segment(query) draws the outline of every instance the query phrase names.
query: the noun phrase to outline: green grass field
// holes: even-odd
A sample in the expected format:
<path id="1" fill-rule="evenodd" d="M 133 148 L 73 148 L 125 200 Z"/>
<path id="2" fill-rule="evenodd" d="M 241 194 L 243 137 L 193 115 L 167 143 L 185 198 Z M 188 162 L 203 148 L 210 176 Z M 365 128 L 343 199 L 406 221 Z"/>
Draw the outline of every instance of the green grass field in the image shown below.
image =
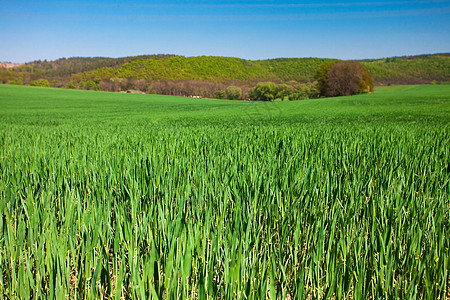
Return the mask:
<path id="1" fill-rule="evenodd" d="M 450 86 L 378 87 L 374 94 L 337 98 L 274 103 L 197 99 L 152 95 L 123 94 L 0 85 L 0 295 L 5 298 L 101 298 L 286 299 L 349 299 L 410 298 L 443 299 L 450 297 Z"/>

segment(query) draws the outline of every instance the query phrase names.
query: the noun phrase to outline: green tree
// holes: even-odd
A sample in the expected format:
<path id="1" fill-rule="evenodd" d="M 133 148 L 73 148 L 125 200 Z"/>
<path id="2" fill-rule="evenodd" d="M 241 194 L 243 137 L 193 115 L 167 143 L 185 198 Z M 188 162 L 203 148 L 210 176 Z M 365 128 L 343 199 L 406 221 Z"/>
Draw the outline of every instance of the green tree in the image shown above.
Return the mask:
<path id="1" fill-rule="evenodd" d="M 272 82 L 260 82 L 254 87 L 248 91 L 248 97 L 252 100 L 268 101 L 272 101 L 275 100 L 278 92 L 278 85 Z"/>
<path id="2" fill-rule="evenodd" d="M 290 96 L 290 100 L 298 100 L 309 99 L 318 98 L 320 95 L 318 88 L 318 83 L 316 82 L 312 83 L 308 82 L 309 83 L 301 83 L 296 86 L 295 89 L 294 93 Z"/>
<path id="3" fill-rule="evenodd" d="M 230 86 L 225 89 L 225 94 L 227 98 L 227 99 L 232 100 L 241 99 L 242 97 L 242 92 L 241 88 L 234 86 Z"/>
<path id="4" fill-rule="evenodd" d="M 294 89 L 292 86 L 285 84 L 280 84 L 276 86 L 275 91 L 276 91 L 275 95 L 275 99 L 286 100 L 287 100 L 291 99 L 293 94 L 294 94 Z"/>

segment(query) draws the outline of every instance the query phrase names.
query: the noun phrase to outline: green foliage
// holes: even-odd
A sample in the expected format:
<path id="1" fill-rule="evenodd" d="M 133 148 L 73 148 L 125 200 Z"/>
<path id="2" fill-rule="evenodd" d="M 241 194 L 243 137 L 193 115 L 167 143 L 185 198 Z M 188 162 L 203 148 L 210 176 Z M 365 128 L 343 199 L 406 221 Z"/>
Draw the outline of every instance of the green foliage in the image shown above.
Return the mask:
<path id="1" fill-rule="evenodd" d="M 44 79 L 38 79 L 40 80 L 32 81 L 30 84 L 30 86 L 45 87 L 50 87 L 50 82 L 48 80 Z"/>
<path id="2" fill-rule="evenodd" d="M 450 73 L 449 75 L 450 55 L 447 53 L 442 54 L 397 57 L 374 60 L 365 60 L 360 62 L 369 72 L 374 78 L 375 83 L 378 85 L 397 84 L 418 84 L 429 83 L 433 80 L 440 82 L 449 80 Z"/>
<path id="3" fill-rule="evenodd" d="M 87 80 L 86 85 L 85 84 L 86 89 L 91 90 L 99 90 L 99 86 L 98 83 L 97 83 L 92 80 Z"/>
<path id="4" fill-rule="evenodd" d="M 261 102 L 223 101 L 154 95 L 134 95 L 71 90 L 39 89 L 16 86 L 0 86 L 0 264 L 0 291 L 2 298 L 137 299 L 209 299 L 265 299 L 269 297 L 283 299 L 359 299 L 445 299 L 450 291 L 450 201 L 449 165 L 450 159 L 450 86 L 379 87 L 374 94 L 296 102 Z"/>
<path id="5" fill-rule="evenodd" d="M 260 82 L 253 88 L 248 91 L 248 96 L 251 100 L 266 101 L 272 101 L 276 99 L 277 93 L 279 89 L 278 90 L 278 85 L 272 82 Z"/>
<path id="6" fill-rule="evenodd" d="M 225 94 L 227 98 L 227 99 L 231 100 L 235 100 L 243 98 L 242 97 L 242 89 L 238 87 L 234 86 L 230 86 L 225 89 Z"/>
<path id="7" fill-rule="evenodd" d="M 275 93 L 276 97 L 275 99 L 284 100 L 290 100 L 290 98 L 294 92 L 294 88 L 292 86 L 284 84 L 278 84 L 276 87 Z"/>
<path id="8" fill-rule="evenodd" d="M 76 87 L 74 83 L 72 82 L 74 81 L 70 81 L 67 85 L 67 88 L 70 89 L 76 89 Z"/>
<path id="9" fill-rule="evenodd" d="M 8 83 L 8 84 L 17 85 L 24 85 L 24 83 L 23 78 L 20 77 L 14 80 L 10 80 Z"/>
<path id="10" fill-rule="evenodd" d="M 295 91 L 294 92 L 291 96 L 291 100 L 295 100 L 310 99 L 319 98 L 320 94 L 317 81 L 313 83 L 299 84 L 295 87 Z"/>
<path id="11" fill-rule="evenodd" d="M 225 97 L 225 91 L 223 90 L 219 90 L 215 92 L 214 93 L 213 98 L 218 99 L 224 99 Z"/>
<path id="12" fill-rule="evenodd" d="M 317 85 L 314 83 L 300 84 L 296 84 L 295 86 L 284 84 L 276 84 L 272 82 L 263 82 L 259 83 L 248 91 L 247 96 L 252 100 L 263 101 L 284 100 L 297 100 L 317 98 L 318 96 Z"/>

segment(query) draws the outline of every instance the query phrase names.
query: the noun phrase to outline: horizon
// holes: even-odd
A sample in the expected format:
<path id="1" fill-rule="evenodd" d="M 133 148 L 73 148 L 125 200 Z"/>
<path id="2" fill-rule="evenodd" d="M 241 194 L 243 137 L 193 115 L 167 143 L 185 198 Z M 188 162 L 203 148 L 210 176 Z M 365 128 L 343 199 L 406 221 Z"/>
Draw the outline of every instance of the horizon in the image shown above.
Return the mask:
<path id="1" fill-rule="evenodd" d="M 446 53 L 450 53 L 450 1 L 444 0 L 418 1 L 345 1 L 333 0 L 316 2 L 306 1 L 292 1 L 252 0 L 246 1 L 226 0 L 219 3 L 209 0 L 190 1 L 186 0 L 170 1 L 155 0 L 150 3 L 142 0 L 130 1 L 83 0 L 79 1 L 20 1 L 4 0 L 0 9 L 0 33 L 2 37 L 0 48 L 0 62 L 24 63 L 40 60 L 51 61 L 68 57 L 105 57 L 116 58 L 143 55 L 139 53 L 174 53 L 185 57 L 208 56 L 234 57 L 250 60 L 260 60 L 280 58 L 329 58 L 358 60 Z"/>

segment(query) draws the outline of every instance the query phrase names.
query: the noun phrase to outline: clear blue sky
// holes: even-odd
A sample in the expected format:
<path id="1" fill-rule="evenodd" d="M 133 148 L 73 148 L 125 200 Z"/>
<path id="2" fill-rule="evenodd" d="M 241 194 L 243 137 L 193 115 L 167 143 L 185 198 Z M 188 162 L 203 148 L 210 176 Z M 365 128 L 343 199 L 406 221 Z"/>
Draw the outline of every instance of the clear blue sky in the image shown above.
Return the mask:
<path id="1" fill-rule="evenodd" d="M 431 53 L 450 52 L 450 1 L 366 1 L 362 0 L 344 1 L 335 0 L 321 1 L 272 1 L 266 0 L 244 1 L 229 0 L 221 1 L 200 0 L 196 1 L 154 0 L 121 1 L 89 0 L 74 1 L 66 0 L 29 1 L 13 0 L 0 0 L 0 61 L 25 62 L 40 59 L 52 60 L 63 57 L 82 56 L 97 56 L 118 57 L 145 54 L 177 54 L 187 56 L 214 55 L 239 57 L 249 59 L 260 59 L 282 57 L 320 57 L 348 59 L 374 58 Z"/>

